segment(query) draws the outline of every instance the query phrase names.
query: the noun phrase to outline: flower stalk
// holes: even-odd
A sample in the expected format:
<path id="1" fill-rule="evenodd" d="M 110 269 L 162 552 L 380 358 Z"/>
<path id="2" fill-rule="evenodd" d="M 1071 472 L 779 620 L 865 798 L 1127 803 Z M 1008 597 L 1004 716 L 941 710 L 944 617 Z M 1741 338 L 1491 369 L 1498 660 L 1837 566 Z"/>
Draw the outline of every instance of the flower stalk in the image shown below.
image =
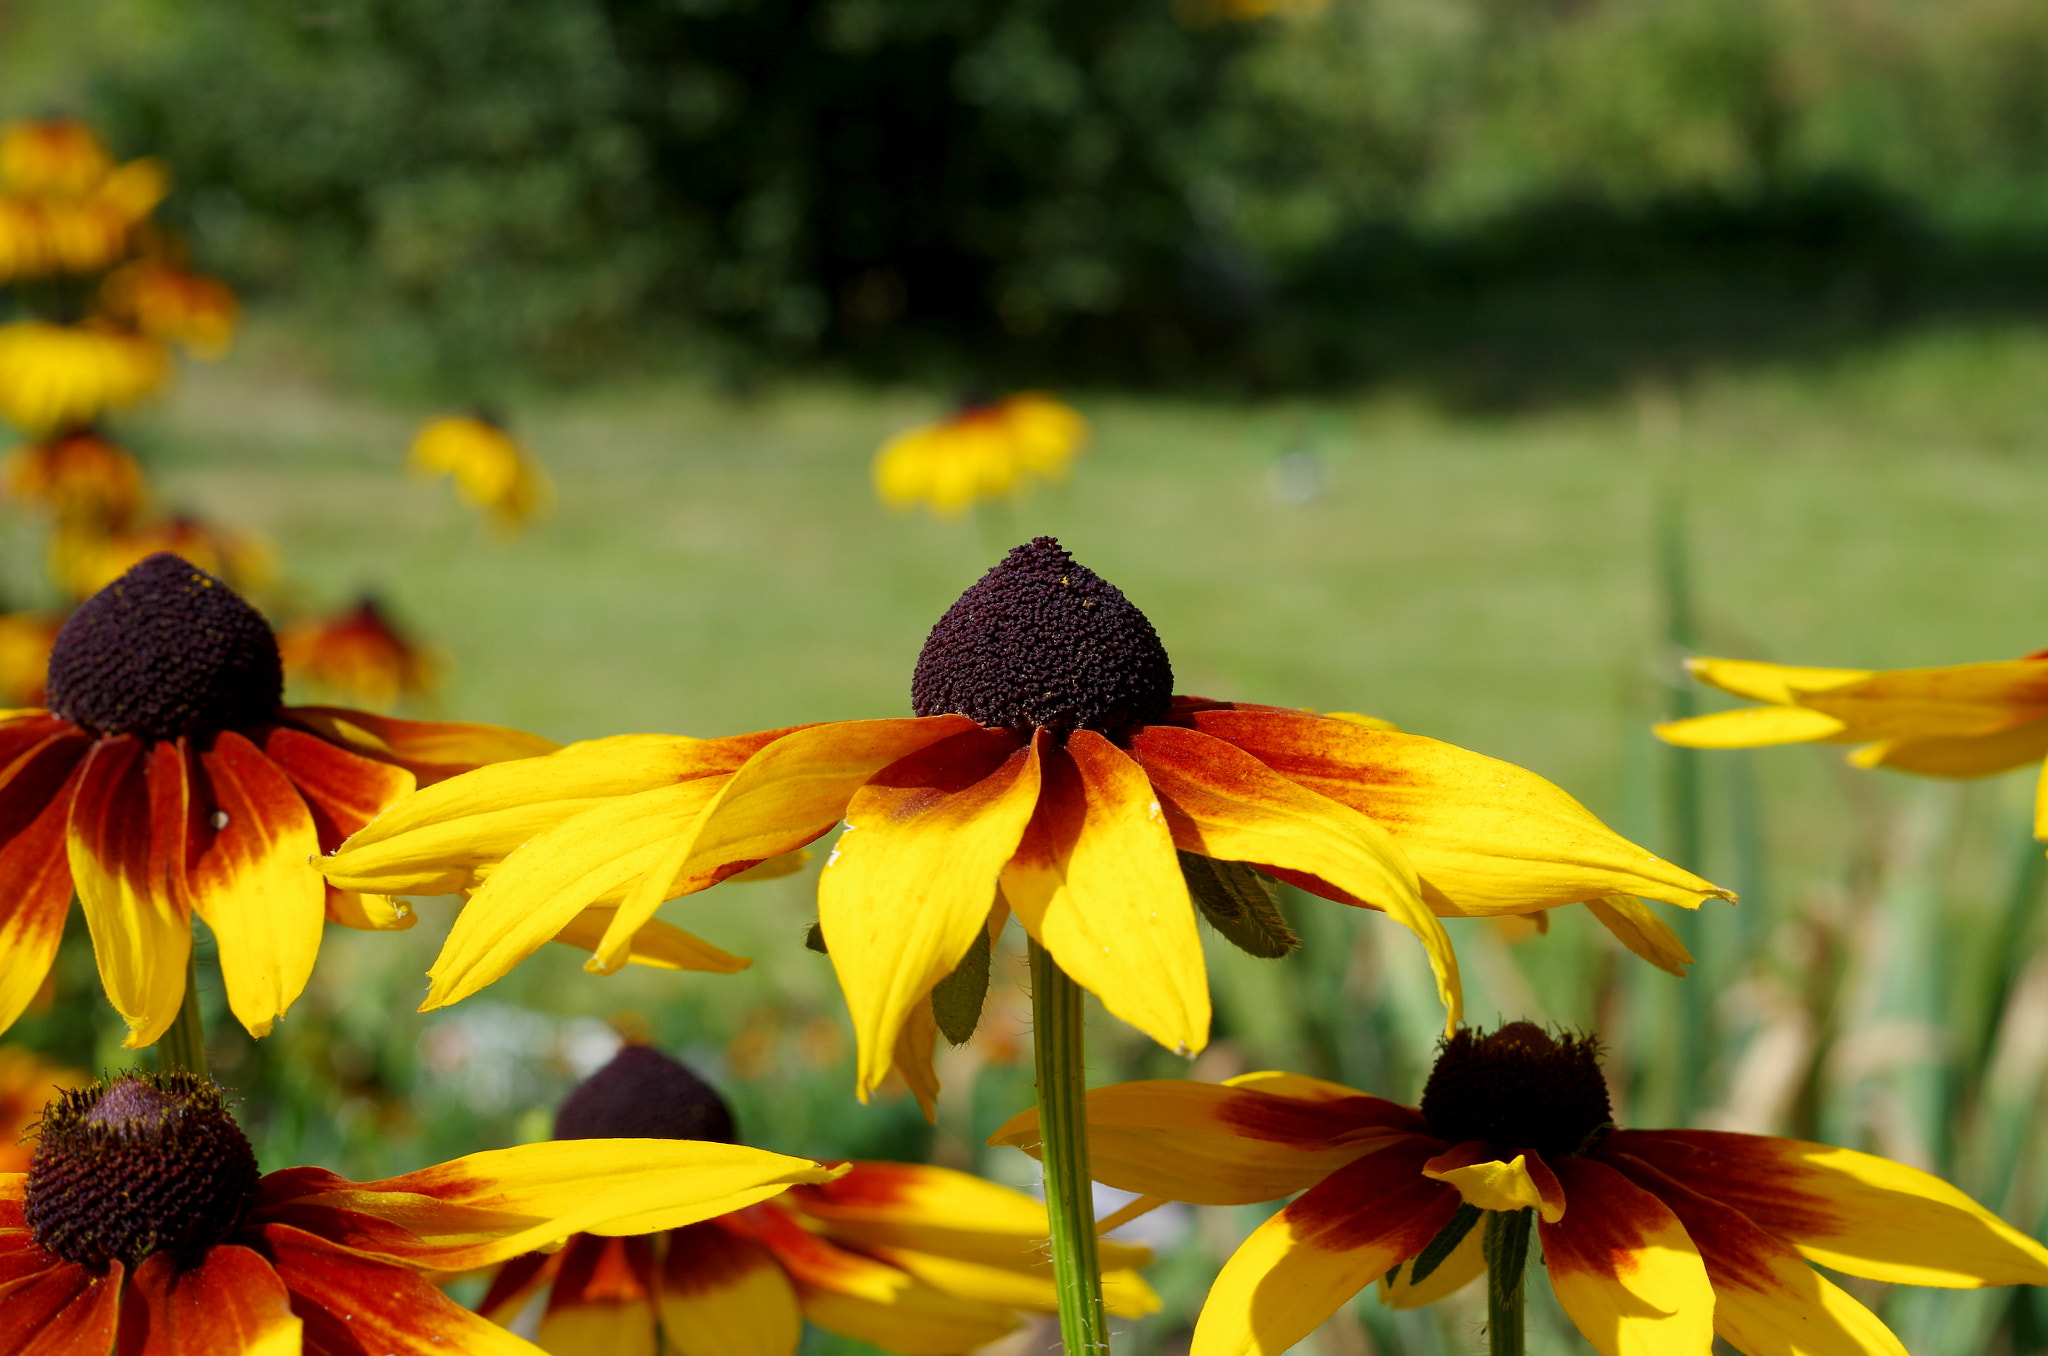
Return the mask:
<path id="1" fill-rule="evenodd" d="M 183 1071 L 204 1077 L 210 1074 L 204 1044 L 204 1032 L 196 974 L 196 958 L 188 952 L 184 992 L 177 1015 L 156 1044 L 158 1069 L 162 1073 Z"/>
<path id="2" fill-rule="evenodd" d="M 1525 1273 L 1533 1209 L 1487 1212 L 1483 1247 L 1488 1269 L 1488 1321 L 1489 1349 L 1493 1356 L 1523 1356 L 1525 1349 L 1524 1325 Z"/>
<path id="3" fill-rule="evenodd" d="M 1050 953 L 1033 940 L 1029 947 L 1043 1172 L 1063 1349 L 1072 1356 L 1087 1356 L 1108 1351 L 1087 1144 L 1081 988 L 1059 966 Z"/>

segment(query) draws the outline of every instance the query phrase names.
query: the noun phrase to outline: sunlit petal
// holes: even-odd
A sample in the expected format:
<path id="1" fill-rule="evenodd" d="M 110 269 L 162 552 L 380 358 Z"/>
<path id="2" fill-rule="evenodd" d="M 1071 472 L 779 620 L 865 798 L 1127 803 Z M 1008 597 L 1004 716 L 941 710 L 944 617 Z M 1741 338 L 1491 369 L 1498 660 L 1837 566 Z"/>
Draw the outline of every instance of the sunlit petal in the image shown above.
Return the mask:
<path id="1" fill-rule="evenodd" d="M 1745 748 L 1801 742 L 1851 740 L 1866 737 L 1834 716 L 1797 706 L 1762 706 L 1719 712 L 1653 725 L 1654 734 L 1667 743 L 1690 748 Z"/>
<path id="2" fill-rule="evenodd" d="M 170 850 L 160 835 L 153 855 L 151 787 L 144 774 L 143 742 L 126 735 L 100 739 L 81 766 L 67 824 L 67 853 L 72 877 L 92 936 L 103 988 L 129 1028 L 123 1045 L 133 1049 L 152 1044 L 174 1020 L 184 991 L 191 937 L 189 917 L 164 886 L 163 858 Z M 182 844 L 183 824 L 175 829 Z"/>
<path id="3" fill-rule="evenodd" d="M 1565 1215 L 1566 1201 L 1560 1184 L 1543 1159 L 1532 1151 L 1501 1161 L 1493 1145 L 1475 1142 L 1455 1146 L 1424 1164 L 1423 1175 L 1455 1186 L 1466 1203 L 1485 1211 L 1509 1211 L 1536 1208 L 1545 1221 L 1554 1223 Z"/>
<path id="4" fill-rule="evenodd" d="M 1873 671 L 1789 666 L 1750 661 L 1695 657 L 1686 660 L 1688 672 L 1699 681 L 1748 699 L 1778 704 L 1789 704 L 1797 700 L 1800 694 L 1818 692 L 1859 682 L 1872 676 Z"/>
<path id="5" fill-rule="evenodd" d="M 752 965 L 751 959 L 730 954 L 682 929 L 655 918 L 644 924 L 632 935 L 629 963 L 665 970 L 687 970 L 714 973 L 735 973 Z M 551 940 L 586 951 L 594 951 L 617 911 L 613 905 L 580 910 Z"/>
<path id="6" fill-rule="evenodd" d="M 1561 1159 L 1555 1168 L 1571 1206 L 1564 1220 L 1537 1224 L 1552 1290 L 1581 1333 L 1604 1356 L 1709 1356 L 1713 1342 L 1714 1294 L 1698 1251 L 1671 1209 L 1608 1166 L 1584 1159 Z"/>
<path id="7" fill-rule="evenodd" d="M 1611 895 L 1584 900 L 1586 908 L 1607 930 L 1635 954 L 1671 974 L 1683 978 L 1694 959 L 1677 934 L 1642 901 L 1626 895 Z"/>
<path id="8" fill-rule="evenodd" d="M 673 1230 L 669 1235 L 656 1289 L 662 1334 L 668 1346 L 681 1356 L 793 1356 L 801 1337 L 801 1316 L 794 1287 L 773 1257 L 758 1242 L 737 1236 L 710 1222 Z"/>

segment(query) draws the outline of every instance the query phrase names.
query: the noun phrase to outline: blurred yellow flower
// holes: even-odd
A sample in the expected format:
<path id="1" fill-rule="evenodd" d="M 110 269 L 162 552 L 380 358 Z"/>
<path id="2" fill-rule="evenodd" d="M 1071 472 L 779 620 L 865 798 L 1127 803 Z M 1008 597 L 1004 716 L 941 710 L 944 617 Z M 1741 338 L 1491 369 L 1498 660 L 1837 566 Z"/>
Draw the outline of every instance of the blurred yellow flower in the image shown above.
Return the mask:
<path id="1" fill-rule="evenodd" d="M 45 698 L 45 682 L 49 656 L 57 634 L 65 620 L 64 616 L 25 612 L 0 614 L 0 703 L 11 709 L 43 706 Z"/>
<path id="2" fill-rule="evenodd" d="M 113 168 L 112 158 L 95 133 L 82 122 L 67 118 L 13 120 L 0 129 L 0 187 L 22 194 L 81 196 L 101 182 Z"/>
<path id="3" fill-rule="evenodd" d="M 168 177 L 160 161 L 142 158 L 116 167 L 95 135 L 83 125 L 68 119 L 10 123 L 0 138 L 0 279 L 58 270 L 86 272 L 111 266 L 127 249 L 134 229 L 152 212 L 168 190 Z"/>
<path id="4" fill-rule="evenodd" d="M 428 696 L 437 684 L 439 666 L 429 654 L 390 622 L 375 598 L 366 596 L 344 613 L 297 623 L 279 631 L 279 645 L 287 678 L 306 681 L 372 708 L 388 708 L 402 698 Z"/>
<path id="5" fill-rule="evenodd" d="M 138 463 L 128 452 L 89 431 L 77 431 L 17 446 L 0 465 L 0 484 L 10 497 L 46 508 L 63 522 L 93 524 L 108 532 L 128 526 L 140 512 L 147 497 L 146 479 Z"/>
<path id="6" fill-rule="evenodd" d="M 165 351 L 158 341 L 96 324 L 70 326 L 32 320 L 0 325 L 0 416 L 31 434 L 88 422 L 104 410 L 129 405 L 157 389 L 168 371 Z"/>
<path id="7" fill-rule="evenodd" d="M 880 448 L 872 469 L 878 494 L 890 507 L 909 508 L 923 503 L 939 516 L 956 516 L 981 499 L 1000 497 L 1023 488 L 1031 478 L 1060 479 L 1088 439 L 1088 424 L 1078 412 L 1047 394 L 1028 391 L 993 402 L 968 404 L 949 418 L 901 433 Z"/>
<path id="8" fill-rule="evenodd" d="M 1802 742 L 1852 743 L 1849 760 L 1860 767 L 1888 767 L 1923 775 L 1969 778 L 2007 771 L 2048 758 L 2048 650 L 2018 660 L 1886 671 L 1797 667 L 1746 661 L 1694 657 L 1687 665 L 1699 681 L 1765 704 L 1658 725 L 1655 732 L 1667 742 L 1693 748 L 1736 748 Z M 2043 789 L 2036 801 L 2036 836 L 2048 838 L 2048 769 L 2044 769 Z"/>
<path id="9" fill-rule="evenodd" d="M 24 1045 L 0 1044 L 0 1173 L 27 1172 L 35 1144 L 29 1134 L 40 1120 L 45 1106 L 57 1091 L 82 1087 L 90 1081 L 86 1074 L 47 1062 Z"/>
<path id="10" fill-rule="evenodd" d="M 416 476 L 450 475 L 462 497 L 487 513 L 490 523 L 502 532 L 513 533 L 548 508 L 553 490 L 543 467 L 494 421 L 478 415 L 435 419 L 420 430 L 411 446 L 410 465 Z"/>
<path id="11" fill-rule="evenodd" d="M 142 333 L 158 339 L 177 342 L 196 357 L 217 358 L 228 348 L 239 316 L 239 304 L 232 290 L 218 280 L 186 272 L 161 260 L 137 259 L 114 271 L 102 285 L 101 295 L 108 314 L 134 325 Z"/>
<path id="12" fill-rule="evenodd" d="M 194 517 L 182 516 L 132 529 L 109 532 L 90 526 L 59 525 L 50 546 L 49 573 L 61 589 L 80 599 L 98 592 L 145 558 L 167 551 L 244 591 L 260 591 L 274 580 L 276 560 L 275 546 L 259 534 L 212 524 Z"/>

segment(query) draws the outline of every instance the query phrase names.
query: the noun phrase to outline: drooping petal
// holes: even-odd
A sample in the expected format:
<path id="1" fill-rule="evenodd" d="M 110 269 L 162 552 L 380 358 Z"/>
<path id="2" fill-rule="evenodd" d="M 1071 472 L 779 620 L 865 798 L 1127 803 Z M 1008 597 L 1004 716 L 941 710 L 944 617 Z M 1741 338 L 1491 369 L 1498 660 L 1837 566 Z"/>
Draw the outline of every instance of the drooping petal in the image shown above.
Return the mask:
<path id="1" fill-rule="evenodd" d="M 1377 1293 L 1381 1302 L 1398 1310 L 1425 1307 L 1451 1295 L 1484 1275 L 1487 1269 L 1484 1248 L 1484 1223 L 1474 1226 L 1452 1252 L 1419 1283 L 1413 1281 L 1415 1259 L 1411 1258 L 1380 1279 Z"/>
<path id="2" fill-rule="evenodd" d="M 398 764 L 413 773 L 422 788 L 482 766 L 550 754 L 560 747 L 555 741 L 512 728 L 479 723 L 419 721 L 396 718 L 348 708 L 309 706 L 284 708 L 284 717 L 322 737 L 369 757 Z"/>
<path id="3" fill-rule="evenodd" d="M 0 1031 L 12 1025 L 35 998 L 57 954 L 73 889 L 66 847 L 66 828 L 78 770 L 89 743 L 82 735 L 59 735 L 39 742 L 0 771 Z"/>
<path id="4" fill-rule="evenodd" d="M 654 1356 L 657 1350 L 652 1247 L 645 1238 L 604 1238 L 585 1234 L 570 1240 L 552 1286 L 536 1340 L 552 1356 Z"/>
<path id="5" fill-rule="evenodd" d="M 1571 1208 L 1561 1222 L 1539 1222 L 1538 1229 L 1553 1291 L 1583 1336 L 1604 1356 L 1710 1356 L 1713 1340 L 1714 1295 L 1699 1253 L 1676 1216 L 1663 1202 L 1604 1164 L 1585 1159 L 1561 1159 L 1555 1168 Z"/>
<path id="6" fill-rule="evenodd" d="M 1359 1156 L 1376 1152 L 1386 1135 L 1426 1136 L 1426 1128 L 1415 1110 L 1327 1084 L 1329 1095 L 1309 1097 L 1183 1080 L 1147 1080 L 1089 1089 L 1087 1099 L 1091 1172 L 1095 1179 L 1124 1190 L 1206 1205 L 1248 1204 L 1303 1191 Z M 1037 1109 L 1021 1112 L 990 1136 L 989 1144 L 1014 1146 L 1036 1156 L 1040 1141 Z M 1449 1146 L 1432 1139 L 1432 1154 Z"/>
<path id="7" fill-rule="evenodd" d="M 1382 909 L 1416 935 L 1426 950 L 1447 1015 L 1447 1028 L 1455 1026 L 1463 1011 L 1456 958 L 1448 936 L 1419 894 L 1416 872 L 1382 827 L 1355 810 L 1281 774 L 1231 743 L 1198 732 L 1169 726 L 1151 726 L 1132 737 L 1131 750 L 1157 792 L 1177 848 L 1220 859 L 1243 861 L 1311 877 L 1355 901 Z M 1207 712 L 1195 715 L 1196 721 L 1247 713 Z M 1348 722 L 1328 721 L 1323 724 L 1376 735 Z"/>
<path id="8" fill-rule="evenodd" d="M 382 1356 L 539 1356 L 542 1350 L 450 1300 L 431 1284 L 407 1267 L 367 1258 L 288 1225 L 270 1224 L 260 1229 L 275 1270 L 295 1299 L 294 1310 L 303 1321 L 305 1348 L 323 1352 L 372 1352 Z"/>
<path id="9" fill-rule="evenodd" d="M 851 1014 L 858 1047 L 857 1093 L 864 1102 L 891 1070 L 895 1040 L 912 1007 L 957 965 L 993 907 L 997 874 L 1015 851 L 1040 794 L 1040 761 L 1035 745 L 1020 746 L 1014 734 L 971 727 L 880 769 L 854 794 L 846 810 L 847 826 L 819 877 L 819 923 Z"/>
<path id="10" fill-rule="evenodd" d="M 626 735 L 575 744 L 543 757 L 492 764 L 422 789 L 379 815 L 320 865 L 331 881 L 341 888 L 387 893 L 441 894 L 474 887 L 476 867 L 496 864 L 526 842 L 578 814 L 615 799 L 733 772 L 759 746 L 751 740 L 698 740 L 664 735 Z"/>
<path id="11" fill-rule="evenodd" d="M 1656 724 L 1652 728 L 1656 736 L 1667 743 L 1684 747 L 1708 749 L 1745 748 L 1814 741 L 1842 742 L 1864 737 L 1837 718 L 1819 711 L 1793 706 L 1762 706 L 1719 712 Z"/>
<path id="12" fill-rule="evenodd" d="M 265 757 L 285 774 L 298 789 L 314 818 L 321 852 L 330 852 L 402 797 L 416 789 L 416 777 L 405 768 L 352 753 L 342 747 L 288 726 L 275 726 L 264 732 L 259 745 Z"/>
<path id="13" fill-rule="evenodd" d="M 100 739 L 81 765 L 67 823 L 67 852 L 71 873 L 91 934 L 104 990 L 129 1027 L 123 1045 L 136 1049 L 153 1043 L 174 1020 L 183 994 L 191 939 L 189 917 L 168 886 L 164 859 L 173 849 L 160 835 L 152 851 L 152 779 L 145 777 L 143 741 L 126 735 Z M 160 825 L 182 846 L 183 826 Z"/>
<path id="14" fill-rule="evenodd" d="M 1609 932 L 1635 954 L 1671 974 L 1683 979 L 1694 959 L 1677 934 L 1642 901 L 1626 895 L 1611 895 L 1585 900 L 1585 907 Z"/>
<path id="15" fill-rule="evenodd" d="M 1788 666 L 1758 662 L 1693 656 L 1686 661 L 1687 670 L 1698 681 L 1748 699 L 1778 704 L 1788 704 L 1798 700 L 1801 694 L 1819 692 L 1856 683 L 1873 676 L 1869 670 Z"/>
<path id="16" fill-rule="evenodd" d="M 336 1207 L 402 1226 L 417 1237 L 411 1244 L 398 1239 L 377 1250 L 444 1272 L 489 1266 L 581 1232 L 624 1235 L 675 1227 L 724 1214 L 779 1194 L 789 1185 L 830 1180 L 843 1170 L 749 1148 L 703 1141 L 602 1139 L 543 1142 L 478 1153 L 399 1177 L 358 1185 L 344 1184 L 295 1198 L 292 1207 Z M 259 1206 L 253 1217 L 266 1219 L 268 1207 Z"/>
<path id="17" fill-rule="evenodd" d="M 99 1276 L 76 1264 L 60 1263 L 11 1282 L 0 1295 L 8 1322 L 0 1328 L 0 1356 L 98 1356 L 113 1349 L 123 1281 L 123 1266 L 116 1260 Z"/>
<path id="18" fill-rule="evenodd" d="M 370 895 L 327 887 L 324 894 L 325 915 L 328 921 L 359 930 L 393 931 L 410 929 L 418 923 L 418 915 L 408 902 L 388 896 Z"/>
<path id="19" fill-rule="evenodd" d="M 931 1000 L 928 996 L 912 1004 L 897 1035 L 891 1054 L 892 1068 L 912 1093 L 928 1123 L 937 1124 L 936 1104 L 941 1088 L 935 1060 L 939 1031 Z"/>
<path id="20" fill-rule="evenodd" d="M 999 1266 L 955 1257 L 884 1246 L 864 1247 L 864 1252 L 901 1269 L 927 1286 L 957 1298 L 1000 1306 L 1053 1312 L 1057 1305 L 1057 1291 L 1050 1259 L 1044 1258 L 1047 1243 L 1042 1235 L 1036 1248 L 1042 1257 L 1030 1267 Z M 1135 1319 L 1160 1311 L 1160 1298 L 1133 1268 L 1111 1269 L 1105 1261 L 1101 1275 L 1104 1307 L 1111 1316 Z"/>
<path id="21" fill-rule="evenodd" d="M 716 973 L 735 973 L 752 965 L 752 959 L 733 955 L 674 925 L 655 919 L 644 924 L 633 934 L 628 963 L 669 970 L 686 970 Z M 586 951 L 594 951 L 616 913 L 616 905 L 582 909 L 551 940 Z"/>
<path id="22" fill-rule="evenodd" d="M 1430 907 L 1446 914 L 1524 913 L 1612 894 L 1643 896 L 1686 907 L 1733 895 L 1619 837 L 1559 787 L 1522 768 L 1431 739 L 1302 715 L 1205 712 L 1193 716 L 1197 728 L 1245 749 L 1283 776 L 1365 814 L 1387 831 L 1419 875 Z"/>
<path id="23" fill-rule="evenodd" d="M 736 1235 L 714 1223 L 700 1223 L 669 1232 L 656 1286 L 662 1336 L 678 1356 L 794 1356 L 801 1337 L 801 1314 L 793 1285 L 773 1256 L 757 1241 Z"/>
<path id="24" fill-rule="evenodd" d="M 1541 1156 L 1532 1151 L 1516 1154 L 1512 1159 L 1503 1161 L 1494 1145 L 1475 1141 L 1455 1146 L 1425 1163 L 1423 1175 L 1455 1186 L 1466 1203 L 1484 1211 L 1510 1211 L 1534 1207 L 1545 1221 L 1554 1223 L 1565 1214 L 1566 1201 L 1561 1185 Z"/>
<path id="25" fill-rule="evenodd" d="M 1932 668 L 1880 671 L 1858 682 L 1797 694 L 1798 704 L 1838 718 L 1861 739 L 1988 736 L 2027 722 L 2048 718 L 2048 660 L 2016 660 Z"/>
<path id="26" fill-rule="evenodd" d="M 1191 1054 L 1206 1047 L 1211 1022 L 1207 975 L 1193 909 L 1169 828 L 1145 771 L 1096 731 L 1076 730 L 1062 749 L 1048 742 L 1041 751 L 1042 789 L 1028 830 L 1002 874 L 1002 890 L 1022 925 L 1078 984 L 1097 995 L 1109 1011 L 1169 1049 Z"/>
<path id="27" fill-rule="evenodd" d="M 572 923 L 589 906 L 644 876 L 672 842 L 685 837 L 716 793 L 721 778 L 704 777 L 604 801 L 537 835 L 504 858 L 465 905 L 429 972 L 431 986 L 422 1010 L 450 1005 L 496 981 Z M 618 922 L 616 909 L 607 929 Z"/>
<path id="28" fill-rule="evenodd" d="M 291 780 L 243 735 L 227 730 L 199 757 L 212 804 L 201 807 L 208 817 L 208 830 L 186 870 L 190 900 L 215 934 L 230 1009 L 253 1037 L 263 1037 L 299 996 L 312 971 L 324 927 L 326 886 L 310 863 L 320 849 L 312 815 Z"/>
<path id="29" fill-rule="evenodd" d="M 1194 1330 L 1190 1356 L 1278 1356 L 1310 1333 L 1357 1292 L 1427 1246 L 1455 1212 L 1459 1199 L 1454 1189 L 1421 1176 L 1421 1165 L 1441 1144 L 1435 1141 L 1404 1138 L 1390 1141 L 1380 1151 L 1342 1167 L 1265 1222 L 1233 1254 L 1216 1278 Z"/>
<path id="30" fill-rule="evenodd" d="M 1617 1131 L 1602 1142 L 1603 1149 L 1630 1154 L 1711 1199 L 1738 1210 L 1767 1231 L 1787 1241 L 1809 1260 L 1849 1274 L 1895 1283 L 1963 1288 L 2016 1284 L 2048 1284 L 2048 1248 L 1999 1219 L 1956 1188 L 1930 1174 L 1876 1156 L 1809 1142 L 1728 1132 L 1674 1131 Z"/>
<path id="31" fill-rule="evenodd" d="M 301 1321 L 292 1313 L 288 1291 L 275 1270 L 256 1252 L 236 1244 L 211 1247 L 198 1265 L 187 1267 L 166 1251 L 145 1258 L 133 1273 L 128 1306 L 141 1312 L 126 1314 L 124 1352 L 133 1356 L 297 1356 L 301 1349 Z M 139 1350 L 130 1345 L 141 1332 Z"/>
<path id="32" fill-rule="evenodd" d="M 1875 1314 L 1819 1274 L 1788 1244 L 1765 1231 L 1740 1212 L 1697 1193 L 1637 1158 L 1603 1150 L 1599 1158 L 1670 1207 L 1699 1251 L 1715 1293 L 1714 1326 L 1717 1333 L 1747 1356 L 1908 1356 L 1905 1348 Z"/>

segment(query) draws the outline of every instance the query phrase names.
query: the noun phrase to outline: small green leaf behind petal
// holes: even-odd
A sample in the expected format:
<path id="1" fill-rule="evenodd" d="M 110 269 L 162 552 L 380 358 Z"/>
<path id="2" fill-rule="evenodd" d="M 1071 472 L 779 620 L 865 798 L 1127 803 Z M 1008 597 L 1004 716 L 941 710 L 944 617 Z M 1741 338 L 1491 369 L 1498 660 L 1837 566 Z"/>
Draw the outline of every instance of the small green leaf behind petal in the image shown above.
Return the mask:
<path id="1" fill-rule="evenodd" d="M 968 948 L 959 965 L 933 988 L 931 998 L 935 1022 L 950 1044 L 959 1047 L 971 1039 L 979 1023 L 990 980 L 991 942 L 984 929 Z"/>
<path id="2" fill-rule="evenodd" d="M 1272 880 L 1247 863 L 1214 859 L 1181 850 L 1178 855 L 1190 895 L 1205 918 L 1224 938 L 1251 956 L 1272 959 L 1284 957 L 1299 947 L 1301 941 L 1280 912 L 1277 887 Z"/>

